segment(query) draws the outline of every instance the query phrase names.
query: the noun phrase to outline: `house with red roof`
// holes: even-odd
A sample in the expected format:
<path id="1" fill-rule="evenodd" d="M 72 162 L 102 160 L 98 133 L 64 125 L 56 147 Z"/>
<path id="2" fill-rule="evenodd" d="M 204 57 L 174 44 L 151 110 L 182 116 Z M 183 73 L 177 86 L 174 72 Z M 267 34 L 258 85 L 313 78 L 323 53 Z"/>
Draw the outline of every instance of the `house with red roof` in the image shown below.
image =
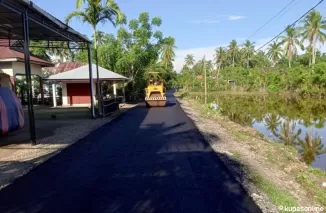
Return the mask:
<path id="1" fill-rule="evenodd" d="M 19 75 L 25 75 L 24 54 L 22 48 L 11 47 L 8 40 L 1 40 L 0 43 L 1 44 L 0 49 L 0 86 L 5 87 L 11 87 L 15 92 L 15 77 Z M 42 76 L 42 67 L 50 67 L 55 66 L 51 62 L 32 55 L 30 55 L 31 73 L 33 75 Z M 6 42 L 6 44 L 3 43 Z"/>

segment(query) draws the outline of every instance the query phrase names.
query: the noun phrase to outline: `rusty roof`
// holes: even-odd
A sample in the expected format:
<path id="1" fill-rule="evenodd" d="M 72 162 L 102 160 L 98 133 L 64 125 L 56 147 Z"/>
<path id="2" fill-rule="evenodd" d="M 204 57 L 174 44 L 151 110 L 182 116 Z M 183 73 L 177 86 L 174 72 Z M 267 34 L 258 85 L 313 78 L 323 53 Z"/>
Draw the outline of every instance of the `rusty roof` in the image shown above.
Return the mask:
<path id="1" fill-rule="evenodd" d="M 53 67 L 44 67 L 45 70 L 51 75 L 60 73 L 72 70 L 82 66 L 86 64 L 85 63 L 77 62 L 60 62 L 62 63 L 58 63 Z"/>

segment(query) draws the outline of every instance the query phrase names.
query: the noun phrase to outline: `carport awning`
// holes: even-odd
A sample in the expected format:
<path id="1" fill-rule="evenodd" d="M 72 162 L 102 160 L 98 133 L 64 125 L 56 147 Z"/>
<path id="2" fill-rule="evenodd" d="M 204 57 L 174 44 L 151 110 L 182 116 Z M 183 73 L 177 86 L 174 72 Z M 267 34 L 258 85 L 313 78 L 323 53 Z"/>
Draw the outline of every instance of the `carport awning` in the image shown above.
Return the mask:
<path id="1" fill-rule="evenodd" d="M 67 25 L 45 11 L 36 5 L 32 1 L 26 0 L 0 0 L 0 39 L 24 40 L 23 29 L 22 14 L 25 13 L 28 15 L 29 31 L 29 36 L 31 40 L 62 41 L 85 42 L 90 42 L 87 38 L 71 28 Z"/>
<path id="2" fill-rule="evenodd" d="M 89 66 L 85 65 L 72 70 L 53 75 L 49 76 L 49 77 L 44 79 L 44 80 L 57 81 L 61 81 L 80 80 L 88 80 L 89 78 Z M 99 79 L 102 80 L 115 80 L 119 81 L 128 80 L 128 78 L 109 70 L 103 68 L 99 66 Z M 96 65 L 92 63 L 92 71 L 93 76 L 97 76 L 96 69 Z"/>

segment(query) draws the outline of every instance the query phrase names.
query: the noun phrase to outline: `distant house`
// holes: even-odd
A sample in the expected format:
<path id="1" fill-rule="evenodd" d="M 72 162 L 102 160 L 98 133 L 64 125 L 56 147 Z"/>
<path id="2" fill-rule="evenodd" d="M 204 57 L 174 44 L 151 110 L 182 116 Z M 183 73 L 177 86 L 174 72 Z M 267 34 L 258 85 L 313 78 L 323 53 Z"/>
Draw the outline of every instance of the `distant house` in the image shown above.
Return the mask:
<path id="1" fill-rule="evenodd" d="M 0 50 L 0 85 L 4 87 L 11 87 L 15 92 L 15 79 L 17 75 L 25 75 L 24 53 L 23 53 L 22 49 L 13 47 L 1 47 L 4 46 L 9 46 L 8 40 L 0 40 L 1 45 Z M 32 55 L 30 56 L 31 72 L 32 75 L 42 76 L 42 67 L 50 67 L 54 65 L 50 62 Z"/>
<path id="2" fill-rule="evenodd" d="M 61 83 L 62 89 L 62 105 L 78 106 L 79 105 L 89 105 L 91 102 L 90 90 L 89 77 L 89 64 L 81 66 L 74 69 L 49 76 L 46 80 L 56 83 Z M 101 67 L 99 67 L 99 79 L 102 83 L 102 81 L 110 81 L 113 85 L 114 95 L 116 95 L 116 83 L 122 82 L 122 83 L 128 80 L 128 78 Z M 96 100 L 95 96 L 96 92 L 96 65 L 92 63 L 93 82 L 92 86 L 94 93 L 93 97 L 95 103 Z"/>

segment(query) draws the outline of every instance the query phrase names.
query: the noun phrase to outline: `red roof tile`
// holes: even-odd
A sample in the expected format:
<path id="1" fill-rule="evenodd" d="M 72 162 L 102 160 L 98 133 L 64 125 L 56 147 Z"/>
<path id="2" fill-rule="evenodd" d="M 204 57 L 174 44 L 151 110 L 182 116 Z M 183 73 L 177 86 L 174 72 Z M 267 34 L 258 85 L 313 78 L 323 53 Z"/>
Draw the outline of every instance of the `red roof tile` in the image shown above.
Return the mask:
<path id="1" fill-rule="evenodd" d="M 21 52 L 10 48 L 8 47 L 0 47 L 0 59 L 15 59 L 19 61 L 24 61 L 24 53 Z M 30 56 L 30 59 L 31 63 L 44 65 L 45 66 L 50 66 L 54 65 L 50 62 L 34 56 Z"/>
<path id="2" fill-rule="evenodd" d="M 15 40 L 10 40 L 9 42 L 9 39 L 0 39 L 0 48 L 4 47 L 8 47 L 13 44 L 17 41 Z M 10 42 L 10 45 L 9 44 Z"/>
<path id="3" fill-rule="evenodd" d="M 62 62 L 57 64 L 53 67 L 48 67 L 44 68 L 49 72 L 50 75 L 55 74 L 61 73 L 64 72 L 69 71 L 71 70 L 82 66 L 86 64 L 78 62 Z"/>

